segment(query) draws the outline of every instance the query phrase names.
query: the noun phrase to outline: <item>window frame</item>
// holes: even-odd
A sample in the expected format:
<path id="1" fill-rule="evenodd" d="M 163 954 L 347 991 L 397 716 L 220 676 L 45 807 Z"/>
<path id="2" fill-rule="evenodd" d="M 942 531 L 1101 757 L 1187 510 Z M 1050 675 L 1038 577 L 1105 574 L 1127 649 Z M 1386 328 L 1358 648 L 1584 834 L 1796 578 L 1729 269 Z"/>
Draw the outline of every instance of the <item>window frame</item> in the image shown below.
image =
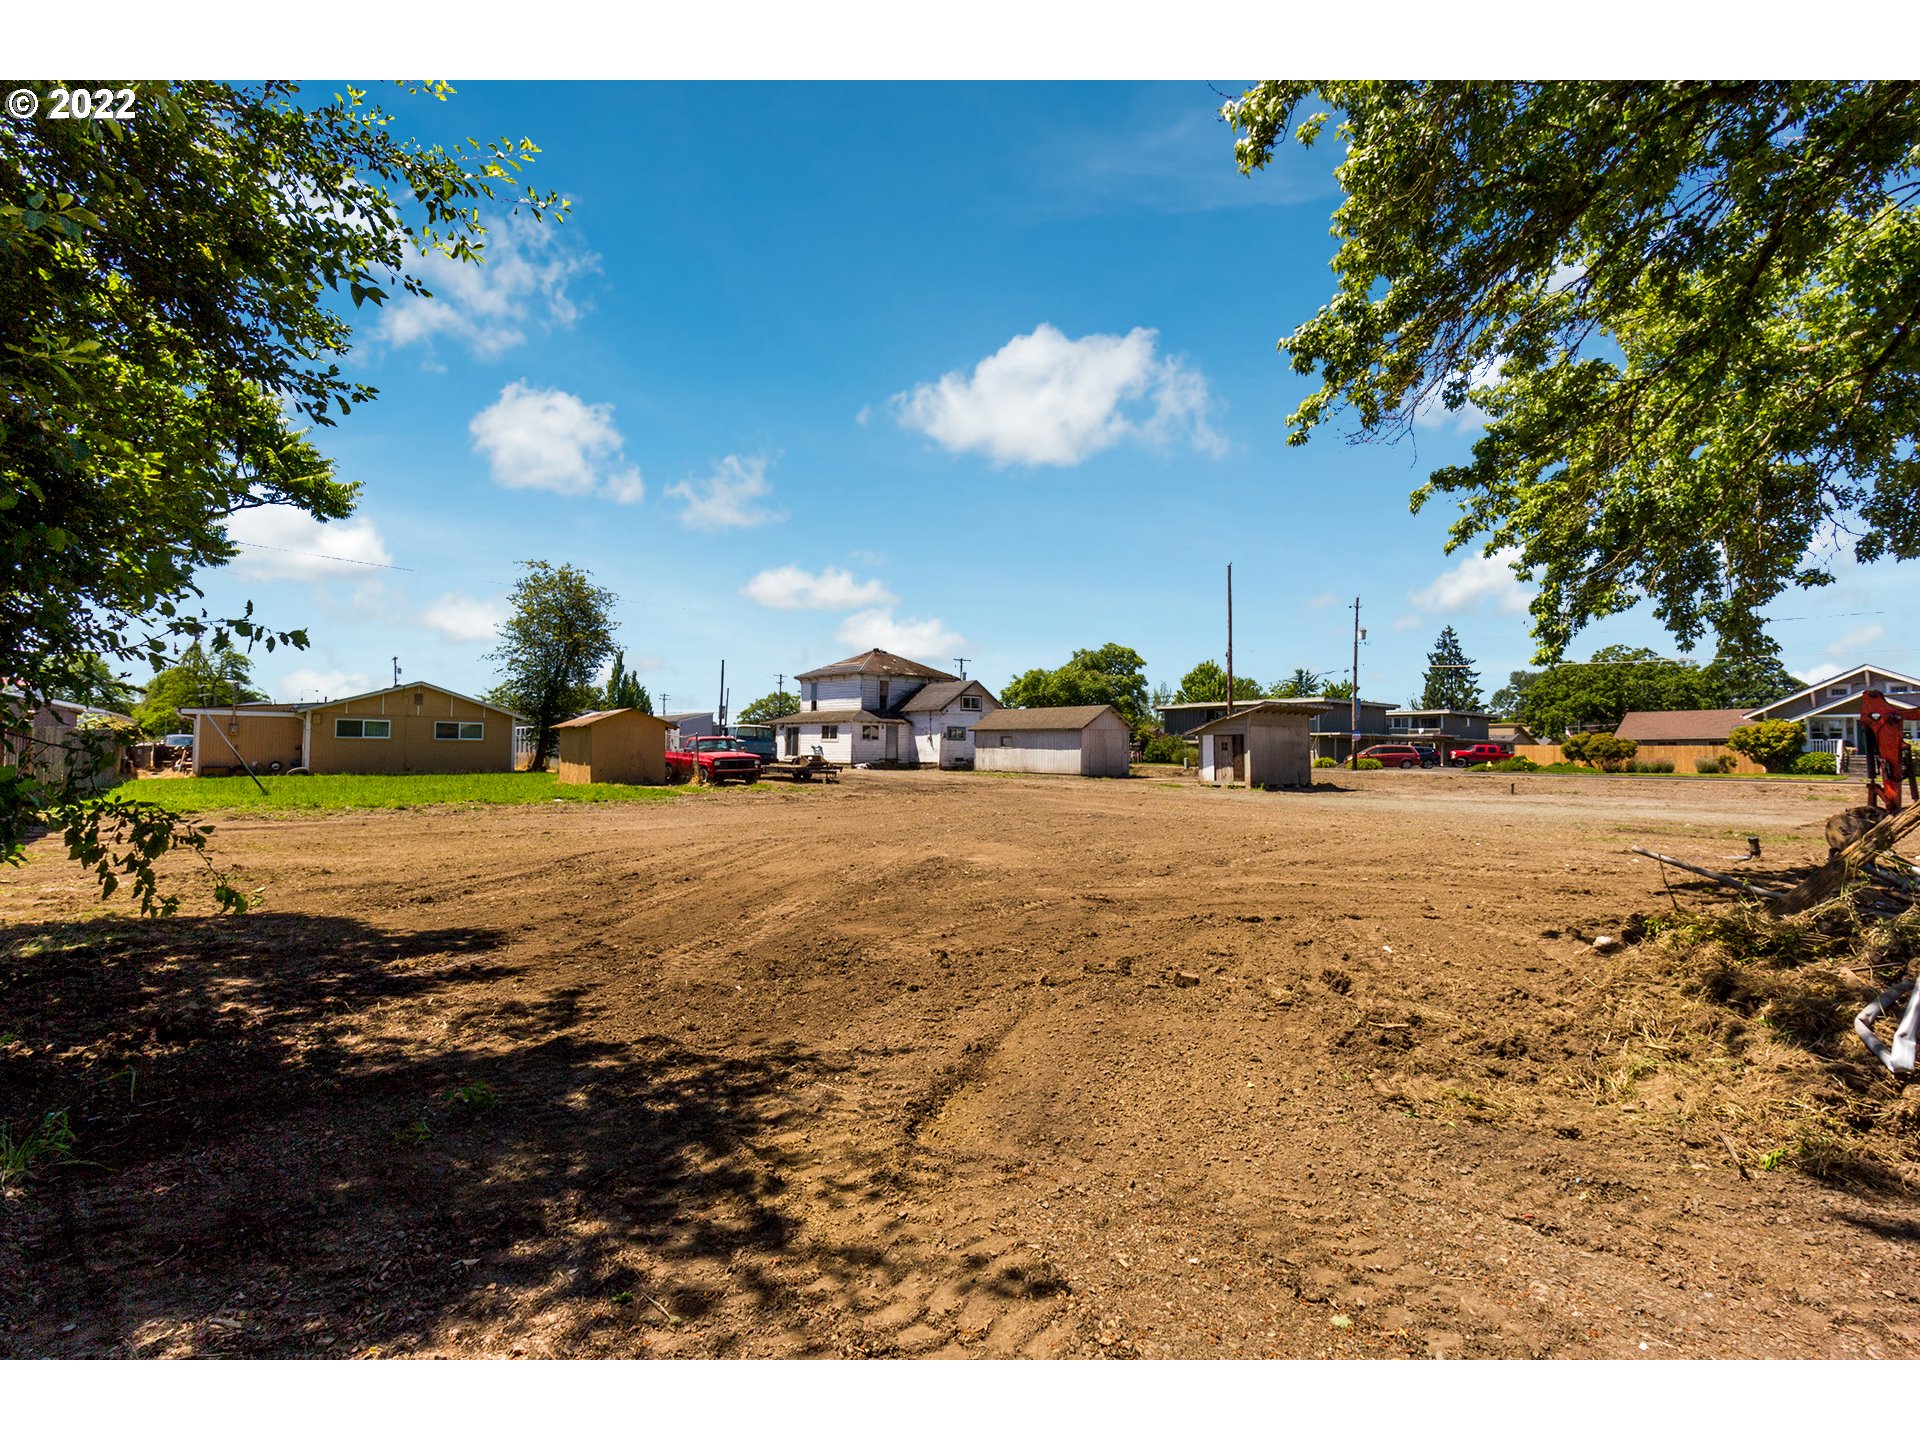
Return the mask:
<path id="1" fill-rule="evenodd" d="M 881 738 L 881 727 L 877 724 L 866 724 L 862 723 L 860 739 L 864 742 L 878 742 Z"/>
<path id="2" fill-rule="evenodd" d="M 945 728 L 945 739 L 949 741 L 965 741 L 968 737 L 968 732 L 965 726 L 950 725 Z"/>
<path id="3" fill-rule="evenodd" d="M 387 740 L 391 738 L 391 719 L 386 717 L 339 716 L 334 719 L 334 739 L 339 740 Z M 380 734 L 367 734 L 365 728 L 368 724 L 383 727 Z M 342 727 L 349 724 L 361 727 L 358 733 L 350 734 L 343 732 Z"/>
<path id="4" fill-rule="evenodd" d="M 447 720 L 435 719 L 433 739 L 437 741 L 461 741 L 472 742 L 484 740 L 485 723 L 481 721 Z M 444 726 L 454 727 L 455 733 L 450 735 L 443 735 L 440 730 Z M 469 729 L 476 731 L 471 735 L 463 733 Z"/>
<path id="5" fill-rule="evenodd" d="M 960 708 L 965 711 L 981 711 L 983 707 L 983 700 L 981 696 L 968 694 L 961 697 L 960 702 Z"/>
<path id="6" fill-rule="evenodd" d="M 821 725 L 821 741 L 837 741 L 839 737 L 839 727 L 836 723 L 832 725 Z"/>

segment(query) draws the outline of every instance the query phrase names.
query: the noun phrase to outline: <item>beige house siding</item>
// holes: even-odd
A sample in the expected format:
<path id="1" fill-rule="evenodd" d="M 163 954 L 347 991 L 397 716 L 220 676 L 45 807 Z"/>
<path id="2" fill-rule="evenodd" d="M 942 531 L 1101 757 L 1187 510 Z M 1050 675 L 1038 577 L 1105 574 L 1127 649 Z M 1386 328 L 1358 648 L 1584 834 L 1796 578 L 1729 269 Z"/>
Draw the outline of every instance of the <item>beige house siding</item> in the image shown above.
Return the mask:
<path id="1" fill-rule="evenodd" d="M 451 774 L 509 772 L 513 767 L 513 717 L 507 712 L 489 708 L 432 687 L 402 687 L 398 690 L 312 707 L 305 716 L 309 768 L 318 773 L 404 774 L 409 773 Z M 381 718 L 390 721 L 391 733 L 385 740 L 338 737 L 335 723 L 342 718 Z M 434 723 L 447 720 L 477 722 L 484 726 L 481 740 L 436 739 Z"/>
<path id="2" fill-rule="evenodd" d="M 273 773 L 276 763 L 282 771 L 295 768 L 302 763 L 302 720 L 298 715 L 283 713 L 251 713 L 246 710 L 204 712 L 194 715 L 194 775 L 221 775 L 240 772 L 242 759 L 257 772 Z"/>
<path id="3" fill-rule="evenodd" d="M 671 726 L 667 722 L 634 710 L 608 715 L 588 725 L 560 728 L 557 783 L 564 785 L 604 783 L 655 785 L 666 784 L 665 739 Z"/>

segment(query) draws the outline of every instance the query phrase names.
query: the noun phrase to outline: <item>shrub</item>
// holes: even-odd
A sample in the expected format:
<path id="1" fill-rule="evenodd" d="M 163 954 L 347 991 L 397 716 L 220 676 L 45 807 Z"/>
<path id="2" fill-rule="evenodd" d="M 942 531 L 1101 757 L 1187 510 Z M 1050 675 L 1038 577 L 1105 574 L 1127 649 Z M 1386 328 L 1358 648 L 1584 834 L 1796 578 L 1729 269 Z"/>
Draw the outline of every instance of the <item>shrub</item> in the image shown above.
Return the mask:
<path id="1" fill-rule="evenodd" d="M 1734 772 L 1738 763 L 1735 756 L 1727 754 L 1698 758 L 1695 762 L 1696 770 L 1702 774 L 1730 774 Z"/>
<path id="2" fill-rule="evenodd" d="M 1574 762 L 1563 761 L 1540 767 L 1539 773 L 1554 775 L 1592 775 L 1597 773 L 1596 767 Z"/>
<path id="3" fill-rule="evenodd" d="M 1360 758 L 1355 764 L 1355 768 L 1359 770 L 1380 770 L 1384 768 L 1383 764 L 1380 760 L 1371 758 Z"/>
<path id="4" fill-rule="evenodd" d="M 1332 757 L 1316 757 L 1313 762 L 1313 768 L 1319 769 L 1336 768 L 1339 763 Z"/>
<path id="5" fill-rule="evenodd" d="M 1560 748 L 1569 761 L 1590 763 L 1608 771 L 1622 771 L 1637 752 L 1637 742 L 1602 732 L 1591 732 L 1582 734 L 1571 735 L 1562 743 Z"/>
<path id="6" fill-rule="evenodd" d="M 1674 761 L 1664 759 L 1642 760 L 1635 759 L 1627 763 L 1626 768 L 1630 773 L 1643 774 L 1669 774 L 1675 771 Z"/>
<path id="7" fill-rule="evenodd" d="M 1526 757 L 1515 756 L 1496 762 L 1485 762 L 1469 767 L 1470 771 L 1493 773 L 1534 773 L 1542 768 L 1538 763 Z"/>
<path id="8" fill-rule="evenodd" d="M 1786 771 L 1803 751 L 1805 742 L 1805 725 L 1799 721 L 1772 720 L 1740 727 L 1731 732 L 1728 742 L 1729 748 L 1759 764 L 1770 773 Z"/>
<path id="9" fill-rule="evenodd" d="M 1791 767 L 1793 773 L 1803 775 L 1830 775 L 1836 773 L 1835 764 L 1835 757 L 1831 752 L 1811 751 L 1802 754 L 1795 758 Z"/>
<path id="10" fill-rule="evenodd" d="M 1161 734 L 1150 737 L 1142 747 L 1142 759 L 1147 762 L 1180 764 L 1187 765 L 1191 763 L 1190 744 L 1183 736 Z"/>

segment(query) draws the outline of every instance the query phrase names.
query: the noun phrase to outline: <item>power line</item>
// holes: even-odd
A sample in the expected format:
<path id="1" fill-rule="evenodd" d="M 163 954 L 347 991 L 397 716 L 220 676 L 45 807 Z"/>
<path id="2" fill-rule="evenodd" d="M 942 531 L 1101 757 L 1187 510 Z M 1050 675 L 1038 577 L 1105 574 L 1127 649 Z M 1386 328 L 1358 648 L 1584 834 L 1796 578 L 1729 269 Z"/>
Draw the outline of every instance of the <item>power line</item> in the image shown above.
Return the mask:
<path id="1" fill-rule="evenodd" d="M 233 540 L 231 544 L 310 558 L 316 558 L 368 567 L 419 573 L 412 568 L 388 563 L 368 561 L 354 558 L 267 545 L 258 543 Z"/>

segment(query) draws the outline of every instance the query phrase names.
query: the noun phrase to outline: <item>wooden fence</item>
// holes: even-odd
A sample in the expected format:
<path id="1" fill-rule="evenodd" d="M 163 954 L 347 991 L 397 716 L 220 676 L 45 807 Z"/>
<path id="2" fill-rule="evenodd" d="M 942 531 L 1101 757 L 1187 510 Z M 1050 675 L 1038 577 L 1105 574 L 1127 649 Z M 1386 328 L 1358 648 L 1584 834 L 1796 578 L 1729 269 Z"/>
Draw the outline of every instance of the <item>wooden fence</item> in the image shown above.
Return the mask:
<path id="1" fill-rule="evenodd" d="M 1767 773 L 1763 767 L 1746 757 L 1737 755 L 1724 746 L 1650 743 L 1641 742 L 1633 758 L 1639 761 L 1664 760 L 1673 761 L 1675 773 L 1697 774 L 1696 760 L 1719 756 L 1730 756 L 1735 762 L 1730 773 L 1745 775 L 1759 775 Z M 1543 765 L 1563 762 L 1566 758 L 1558 745 L 1515 745 L 1513 753 Z"/>

